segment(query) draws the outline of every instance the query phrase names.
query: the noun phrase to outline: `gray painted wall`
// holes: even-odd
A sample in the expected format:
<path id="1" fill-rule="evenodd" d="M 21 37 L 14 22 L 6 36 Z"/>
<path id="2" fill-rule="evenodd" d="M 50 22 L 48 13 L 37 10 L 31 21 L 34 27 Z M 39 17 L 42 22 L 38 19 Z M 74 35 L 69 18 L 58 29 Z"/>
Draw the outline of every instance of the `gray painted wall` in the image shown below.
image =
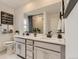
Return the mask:
<path id="1" fill-rule="evenodd" d="M 65 24 L 66 28 L 65 26 L 66 32 L 66 59 L 78 59 L 78 2 L 70 14 L 66 20 L 65 18 Z"/>

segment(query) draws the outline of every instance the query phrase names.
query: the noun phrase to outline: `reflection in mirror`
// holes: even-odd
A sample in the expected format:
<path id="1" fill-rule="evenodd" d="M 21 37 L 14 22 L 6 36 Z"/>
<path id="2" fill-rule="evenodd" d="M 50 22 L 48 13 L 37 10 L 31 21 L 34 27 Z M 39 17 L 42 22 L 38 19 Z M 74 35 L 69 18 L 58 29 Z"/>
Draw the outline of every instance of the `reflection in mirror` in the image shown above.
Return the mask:
<path id="1" fill-rule="evenodd" d="M 40 14 L 36 15 L 28 16 L 29 24 L 29 32 L 35 32 L 36 31 L 38 33 L 43 33 L 43 14 Z"/>
<path id="2" fill-rule="evenodd" d="M 38 15 L 33 16 L 32 20 L 33 18 L 33 29 L 35 29 L 36 28 L 38 32 L 39 33 L 43 33 L 43 15 L 42 14 Z"/>

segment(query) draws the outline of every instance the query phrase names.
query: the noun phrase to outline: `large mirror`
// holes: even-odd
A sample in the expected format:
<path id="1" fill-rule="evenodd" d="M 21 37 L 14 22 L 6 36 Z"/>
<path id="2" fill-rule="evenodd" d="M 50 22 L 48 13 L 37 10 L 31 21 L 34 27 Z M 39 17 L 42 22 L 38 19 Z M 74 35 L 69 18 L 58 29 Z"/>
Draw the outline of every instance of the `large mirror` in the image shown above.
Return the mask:
<path id="1" fill-rule="evenodd" d="M 37 33 L 42 33 L 43 34 L 44 33 L 45 34 L 49 32 L 49 31 L 53 31 L 51 32 L 56 33 L 61 27 L 60 23 L 59 25 L 60 20 L 60 16 L 61 6 L 61 2 L 59 2 L 54 4 L 41 8 L 40 8 L 36 10 L 34 10 L 24 14 L 26 20 L 28 21 L 28 30 L 26 31 L 30 31 L 28 32 L 32 33 L 36 30 L 39 32 Z M 27 18 L 28 19 L 26 19 L 26 18 Z"/>

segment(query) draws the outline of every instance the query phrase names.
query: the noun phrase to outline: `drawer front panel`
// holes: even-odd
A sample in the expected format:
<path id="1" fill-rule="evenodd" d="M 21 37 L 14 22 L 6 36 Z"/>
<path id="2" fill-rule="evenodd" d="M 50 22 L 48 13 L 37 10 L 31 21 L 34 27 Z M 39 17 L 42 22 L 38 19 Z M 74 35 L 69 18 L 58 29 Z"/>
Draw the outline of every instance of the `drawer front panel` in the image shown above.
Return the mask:
<path id="1" fill-rule="evenodd" d="M 15 38 L 15 41 L 25 43 L 25 39 L 17 38 Z"/>
<path id="2" fill-rule="evenodd" d="M 48 49 L 56 51 L 61 52 L 61 46 L 59 45 L 52 44 L 39 42 L 35 42 L 34 46 L 42 47 Z"/>
<path id="3" fill-rule="evenodd" d="M 27 43 L 25 44 L 33 45 L 33 41 L 31 40 L 27 40 Z"/>

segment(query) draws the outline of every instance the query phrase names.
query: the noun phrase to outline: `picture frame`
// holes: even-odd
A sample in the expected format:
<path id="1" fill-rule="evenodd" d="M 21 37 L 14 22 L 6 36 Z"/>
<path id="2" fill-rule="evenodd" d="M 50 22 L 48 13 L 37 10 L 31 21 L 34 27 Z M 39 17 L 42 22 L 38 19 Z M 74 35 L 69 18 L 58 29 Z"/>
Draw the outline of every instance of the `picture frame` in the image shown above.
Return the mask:
<path id="1" fill-rule="evenodd" d="M 79 0 L 70 0 L 65 11 L 64 10 L 64 14 L 63 18 L 67 18 L 68 16 L 71 12 L 78 1 Z"/>

